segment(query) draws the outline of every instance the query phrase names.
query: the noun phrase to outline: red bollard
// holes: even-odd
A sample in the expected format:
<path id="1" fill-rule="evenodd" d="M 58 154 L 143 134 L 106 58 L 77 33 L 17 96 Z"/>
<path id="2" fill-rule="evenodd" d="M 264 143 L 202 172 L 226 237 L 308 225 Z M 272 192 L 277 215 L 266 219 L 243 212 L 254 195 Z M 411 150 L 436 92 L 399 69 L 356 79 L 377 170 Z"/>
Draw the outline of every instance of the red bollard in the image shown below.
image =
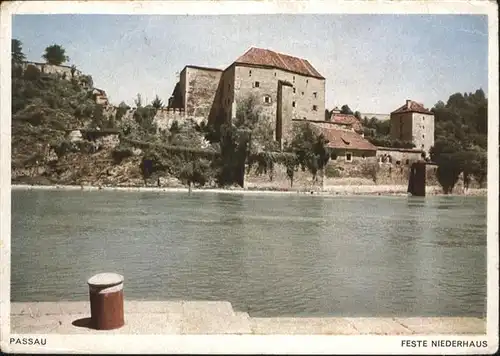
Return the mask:
<path id="1" fill-rule="evenodd" d="M 90 300 L 91 310 L 91 321 L 92 327 L 98 330 L 108 330 L 120 328 L 124 325 L 123 290 L 123 285 L 124 277 L 118 274 L 112 273 L 102 273 L 94 276 L 88 280 Z"/>

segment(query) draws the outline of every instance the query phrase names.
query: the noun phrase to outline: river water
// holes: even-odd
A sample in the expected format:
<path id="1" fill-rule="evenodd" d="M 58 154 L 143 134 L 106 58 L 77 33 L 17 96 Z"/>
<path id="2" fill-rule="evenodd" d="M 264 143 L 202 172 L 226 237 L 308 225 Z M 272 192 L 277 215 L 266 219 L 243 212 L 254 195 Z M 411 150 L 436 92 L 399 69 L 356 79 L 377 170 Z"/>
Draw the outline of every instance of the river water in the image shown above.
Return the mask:
<path id="1" fill-rule="evenodd" d="M 255 316 L 484 316 L 486 307 L 486 197 L 336 197 L 292 195 L 252 195 L 197 193 L 45 191 L 12 191 L 11 301 L 87 300 L 88 296 L 86 281 L 92 274 L 114 271 L 125 275 L 125 294 L 127 299 L 161 300 L 228 300 L 236 310 L 246 311 Z"/>

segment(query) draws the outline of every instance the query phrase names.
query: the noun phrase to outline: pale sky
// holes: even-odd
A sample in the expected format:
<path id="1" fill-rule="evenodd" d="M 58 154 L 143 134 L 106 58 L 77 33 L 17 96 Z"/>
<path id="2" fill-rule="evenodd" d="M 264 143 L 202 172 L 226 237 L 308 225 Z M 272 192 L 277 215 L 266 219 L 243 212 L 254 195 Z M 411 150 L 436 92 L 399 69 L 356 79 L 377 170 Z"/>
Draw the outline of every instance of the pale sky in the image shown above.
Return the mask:
<path id="1" fill-rule="evenodd" d="M 326 108 L 347 104 L 354 110 L 373 113 L 389 113 L 403 104 L 406 99 L 413 99 L 431 108 L 439 99 L 445 101 L 454 92 L 469 92 L 481 88 L 487 93 L 488 85 L 488 42 L 487 17 L 480 15 L 342 15 L 336 14 L 314 15 L 219 15 L 215 16 L 185 15 L 78 15 L 14 15 L 12 37 L 21 40 L 28 60 L 40 62 L 45 47 L 54 43 L 62 45 L 70 58 L 69 64 L 74 64 L 85 73 L 92 75 L 95 86 L 104 89 L 114 105 L 124 101 L 131 105 L 138 92 L 149 102 L 157 95 L 166 103 L 174 88 L 177 73 L 187 64 L 225 68 L 252 46 L 269 49 L 307 59 L 326 79 Z"/>

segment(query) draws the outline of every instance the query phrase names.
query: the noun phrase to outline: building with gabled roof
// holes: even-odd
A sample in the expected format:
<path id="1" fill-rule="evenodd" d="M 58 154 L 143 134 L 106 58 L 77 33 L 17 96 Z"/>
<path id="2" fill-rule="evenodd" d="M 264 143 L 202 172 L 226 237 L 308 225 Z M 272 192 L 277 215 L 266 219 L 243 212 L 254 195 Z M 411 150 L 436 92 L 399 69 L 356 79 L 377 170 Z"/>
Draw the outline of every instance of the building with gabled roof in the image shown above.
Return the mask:
<path id="1" fill-rule="evenodd" d="M 352 125 L 344 123 L 335 123 L 330 121 L 314 122 L 299 120 L 294 120 L 294 124 L 306 123 L 310 123 L 312 129 L 317 133 L 323 135 L 328 142 L 325 146 L 330 150 L 332 161 L 343 160 L 347 162 L 352 162 L 358 159 L 364 159 L 370 157 L 375 157 L 377 152 L 377 147 L 375 146 L 360 134 L 355 131 Z"/>
<path id="2" fill-rule="evenodd" d="M 428 114 L 432 115 L 433 113 L 429 110 L 424 107 L 423 104 L 408 99 L 405 104 L 400 107 L 391 113 L 391 115 L 393 114 L 408 113 L 417 113 Z"/>
<path id="3" fill-rule="evenodd" d="M 363 126 L 360 120 L 353 115 L 351 114 L 343 114 L 332 111 L 331 115 L 330 116 L 330 122 L 337 124 L 344 125 L 350 125 L 354 130 L 355 131 L 359 133 L 363 132 Z"/>
<path id="4" fill-rule="evenodd" d="M 394 111 L 390 114 L 390 133 L 392 138 L 413 143 L 416 149 L 421 149 L 427 154 L 429 153 L 430 149 L 434 144 L 434 114 L 429 110 L 425 108 L 423 104 L 408 99 L 405 104 Z"/>
<path id="5" fill-rule="evenodd" d="M 305 59 L 304 59 L 276 52 L 271 50 L 252 47 L 241 56 L 234 62 L 235 64 L 246 65 L 252 65 L 264 67 L 281 69 L 289 72 L 321 79 L 326 79 Z"/>
<path id="6" fill-rule="evenodd" d="M 268 119 L 275 130 L 275 139 L 283 144 L 290 131 L 293 119 L 324 121 L 325 103 L 325 78 L 305 59 L 280 53 L 267 49 L 251 47 L 224 70 L 195 66 L 186 66 L 180 74 L 179 80 L 169 101 L 169 107 L 183 109 L 187 115 L 207 118 L 209 124 L 217 125 L 230 120 L 236 116 L 237 105 L 248 97 L 253 96 L 262 116 Z"/>

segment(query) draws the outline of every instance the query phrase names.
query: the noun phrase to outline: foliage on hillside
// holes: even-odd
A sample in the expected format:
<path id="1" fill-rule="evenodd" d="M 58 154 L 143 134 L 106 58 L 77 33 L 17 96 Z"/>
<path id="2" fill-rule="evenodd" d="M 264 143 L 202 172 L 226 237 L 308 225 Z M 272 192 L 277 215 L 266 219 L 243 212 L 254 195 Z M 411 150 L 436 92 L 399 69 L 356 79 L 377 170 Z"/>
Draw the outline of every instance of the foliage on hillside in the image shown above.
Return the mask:
<path id="1" fill-rule="evenodd" d="M 315 179 L 318 171 L 323 169 L 329 159 L 329 155 L 325 146 L 327 142 L 323 135 L 316 133 L 309 124 L 305 124 L 296 126 L 289 142 L 285 142 L 282 150 L 275 140 L 270 120 L 266 120 L 261 111 L 260 106 L 256 104 L 256 97 L 248 96 L 237 103 L 236 117 L 233 121 L 222 124 L 218 132 L 212 132 L 213 128 L 207 128 L 207 137 L 220 144 L 220 154 L 212 166 L 216 181 L 222 186 L 236 184 L 243 186 L 244 177 L 246 169 L 251 170 L 255 168 L 257 174 L 269 173 L 271 178 L 275 163 L 279 163 L 285 166 L 292 186 L 293 186 L 294 174 L 298 169 L 309 170 Z"/>
<path id="2" fill-rule="evenodd" d="M 384 147 L 401 148 L 414 148 L 415 146 L 412 142 L 404 141 L 392 138 L 390 135 L 390 120 L 380 120 L 374 117 L 371 118 L 365 117 L 362 121 L 364 129 L 364 134 L 368 141 L 369 141 L 376 146 Z"/>
<path id="3" fill-rule="evenodd" d="M 30 66 L 23 72 L 19 67 L 13 68 L 12 85 L 12 139 L 13 166 L 18 165 L 31 156 L 42 155 L 47 145 L 53 145 L 64 140 L 67 130 L 90 126 L 96 119 L 102 119 L 102 108 L 93 101 L 88 91 L 83 89 L 81 85 L 75 80 L 64 80 L 53 74 L 42 74 L 35 66 Z"/>
<path id="4" fill-rule="evenodd" d="M 438 178 L 446 194 L 450 193 L 462 172 L 465 185 L 473 177 L 480 184 L 485 184 L 487 173 L 487 134 L 488 124 L 487 112 L 488 102 L 483 90 L 479 89 L 474 93 L 456 93 L 450 96 L 446 103 L 439 101 L 432 110 L 435 116 L 435 144 L 430 153 L 432 160 L 438 164 Z"/>

